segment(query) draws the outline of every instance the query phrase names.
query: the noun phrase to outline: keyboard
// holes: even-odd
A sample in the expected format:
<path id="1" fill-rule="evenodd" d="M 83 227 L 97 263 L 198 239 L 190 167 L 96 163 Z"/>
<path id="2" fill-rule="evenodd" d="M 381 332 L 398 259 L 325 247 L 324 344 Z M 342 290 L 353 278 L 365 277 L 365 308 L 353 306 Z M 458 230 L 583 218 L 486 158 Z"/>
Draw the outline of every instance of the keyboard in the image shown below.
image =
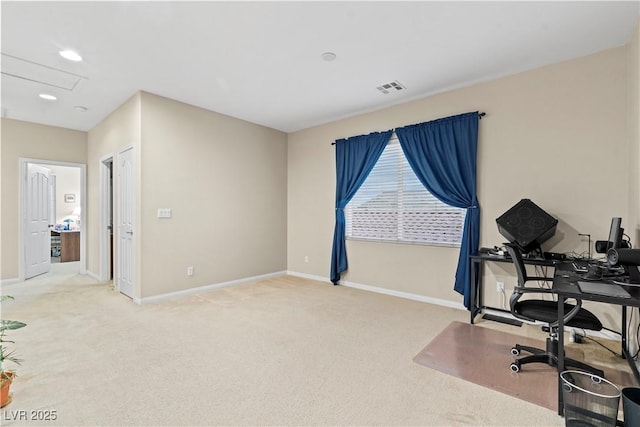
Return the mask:
<path id="1" fill-rule="evenodd" d="M 589 262 L 585 260 L 575 260 L 570 263 L 573 267 L 574 271 L 579 272 L 585 272 L 585 273 L 589 270 L 590 266 Z"/>
<path id="2" fill-rule="evenodd" d="M 557 266 L 555 270 L 555 274 L 566 278 L 570 278 L 581 277 L 589 271 L 589 263 L 587 260 L 579 259 L 570 260 Z"/>

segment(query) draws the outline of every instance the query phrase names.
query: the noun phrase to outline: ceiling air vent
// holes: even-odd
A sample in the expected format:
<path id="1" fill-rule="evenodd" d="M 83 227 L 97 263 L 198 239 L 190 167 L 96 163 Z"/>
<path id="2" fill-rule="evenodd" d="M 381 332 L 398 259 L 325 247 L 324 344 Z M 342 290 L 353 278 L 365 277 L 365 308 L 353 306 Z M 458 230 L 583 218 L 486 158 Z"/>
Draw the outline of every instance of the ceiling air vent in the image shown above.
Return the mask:
<path id="1" fill-rule="evenodd" d="M 389 83 L 387 83 L 377 87 L 378 90 L 384 94 L 388 94 L 392 92 L 398 91 L 406 89 L 402 84 L 397 81 L 393 81 Z"/>
<path id="2" fill-rule="evenodd" d="M 69 91 L 73 91 L 81 80 L 86 80 L 86 77 L 55 68 L 42 64 L 3 53 L 1 53 L 2 61 L 2 69 L 0 73 L 5 76 L 9 76 L 38 84 L 42 84 Z"/>

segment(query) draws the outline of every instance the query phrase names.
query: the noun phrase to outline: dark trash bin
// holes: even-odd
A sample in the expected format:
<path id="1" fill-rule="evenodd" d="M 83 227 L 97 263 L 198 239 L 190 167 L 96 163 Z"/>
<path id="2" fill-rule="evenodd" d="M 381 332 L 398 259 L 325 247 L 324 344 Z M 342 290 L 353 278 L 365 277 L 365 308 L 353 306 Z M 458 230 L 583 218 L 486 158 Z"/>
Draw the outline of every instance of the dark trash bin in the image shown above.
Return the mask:
<path id="1" fill-rule="evenodd" d="M 622 390 L 622 397 L 624 420 L 625 427 L 640 426 L 640 388 L 629 387 Z"/>

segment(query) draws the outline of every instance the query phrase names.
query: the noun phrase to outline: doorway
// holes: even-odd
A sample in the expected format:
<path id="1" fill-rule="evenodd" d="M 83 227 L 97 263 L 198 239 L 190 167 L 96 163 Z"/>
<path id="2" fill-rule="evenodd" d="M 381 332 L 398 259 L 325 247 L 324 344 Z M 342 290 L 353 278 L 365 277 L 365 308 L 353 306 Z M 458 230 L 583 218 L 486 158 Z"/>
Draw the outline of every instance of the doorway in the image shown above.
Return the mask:
<path id="1" fill-rule="evenodd" d="M 100 166 L 100 197 L 101 195 L 100 219 L 100 281 L 112 281 L 114 276 L 114 229 L 113 225 L 114 219 L 114 189 L 113 164 L 114 160 L 113 155 L 107 155 L 101 159 Z"/>
<path id="2" fill-rule="evenodd" d="M 133 146 L 128 146 L 117 152 L 105 156 L 100 159 L 100 264 L 99 280 L 104 281 L 113 281 L 114 288 L 119 292 L 130 298 L 135 299 L 135 280 L 136 274 L 135 251 L 135 218 L 136 184 L 135 175 L 136 168 Z"/>
<path id="3" fill-rule="evenodd" d="M 20 171 L 19 190 L 20 203 L 19 210 L 19 248 L 19 281 L 49 272 L 52 255 L 57 254 L 52 248 L 51 240 L 52 234 L 60 236 L 60 232 L 68 232 L 64 236 L 64 241 L 73 241 L 67 244 L 67 254 L 74 253 L 73 259 L 79 261 L 79 274 L 86 274 L 85 226 L 86 198 L 86 165 L 82 164 L 41 159 L 20 158 L 19 173 Z M 34 232 L 35 225 L 43 229 Z M 36 216 L 40 216 L 39 221 L 32 221 Z"/>
<path id="4" fill-rule="evenodd" d="M 51 204 L 50 224 L 51 232 L 51 260 L 52 264 L 80 261 L 79 241 L 81 221 L 80 216 L 82 210 L 80 192 L 81 185 L 80 180 L 80 169 L 76 167 L 53 165 L 42 165 L 51 171 L 51 192 L 50 196 Z"/>

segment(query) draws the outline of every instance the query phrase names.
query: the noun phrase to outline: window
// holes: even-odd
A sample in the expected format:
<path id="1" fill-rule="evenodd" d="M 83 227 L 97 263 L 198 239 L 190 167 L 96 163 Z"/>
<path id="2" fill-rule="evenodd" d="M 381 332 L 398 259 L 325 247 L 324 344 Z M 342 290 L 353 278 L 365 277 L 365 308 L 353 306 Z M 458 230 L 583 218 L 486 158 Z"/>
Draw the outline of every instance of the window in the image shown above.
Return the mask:
<path id="1" fill-rule="evenodd" d="M 369 176 L 345 209 L 346 221 L 346 238 L 393 242 L 451 246 L 460 246 L 466 210 L 444 204 L 427 191 L 415 175 L 404 156 L 398 140 L 394 138 L 388 144 Z"/>

